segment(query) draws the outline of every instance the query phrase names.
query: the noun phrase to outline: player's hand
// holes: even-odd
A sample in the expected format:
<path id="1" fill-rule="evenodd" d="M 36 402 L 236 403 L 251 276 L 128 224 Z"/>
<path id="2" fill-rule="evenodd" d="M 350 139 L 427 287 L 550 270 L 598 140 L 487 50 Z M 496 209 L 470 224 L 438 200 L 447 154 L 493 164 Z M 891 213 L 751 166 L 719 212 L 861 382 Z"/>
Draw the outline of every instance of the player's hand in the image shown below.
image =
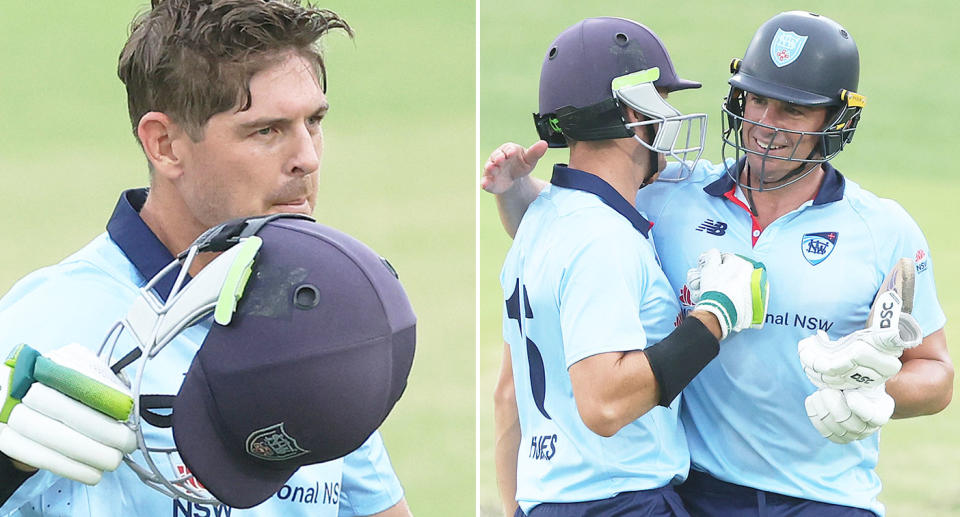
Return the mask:
<path id="1" fill-rule="evenodd" d="M 93 352 L 74 343 L 43 356 L 25 344 L 17 347 L 0 367 L 0 399 L 4 402 L 0 414 L 0 450 L 10 458 L 33 467 L 50 471 L 60 476 L 93 485 L 100 481 L 103 471 L 112 471 L 118 467 L 124 454 L 136 449 L 136 434 L 125 423 L 133 407 L 133 401 L 127 388 Z"/>
<path id="2" fill-rule="evenodd" d="M 694 310 L 705 310 L 715 315 L 719 321 L 721 330 L 721 339 L 725 338 L 729 333 L 743 330 L 747 328 L 762 328 L 767 308 L 769 289 L 765 267 L 762 263 L 731 253 L 722 253 L 715 249 L 711 249 L 701 255 L 698 267 L 700 274 L 699 286 L 700 294 Z"/>
<path id="3" fill-rule="evenodd" d="M 806 375 L 816 386 L 838 389 L 849 389 L 882 385 L 899 371 L 902 365 L 899 359 L 904 349 L 918 346 L 922 340 L 922 331 L 914 318 L 910 314 L 904 313 L 899 315 L 897 328 L 874 328 L 859 330 L 832 342 L 822 330 L 798 342 L 798 353 Z"/>
<path id="4" fill-rule="evenodd" d="M 835 443 L 843 444 L 862 439 L 874 433 L 889 420 L 894 410 L 894 400 L 885 391 L 884 384 L 871 388 L 862 388 L 847 390 L 838 390 L 830 388 L 821 388 L 806 398 L 805 403 L 807 415 L 820 434 Z"/>
<path id="5" fill-rule="evenodd" d="M 543 157 L 548 147 L 546 141 L 540 140 L 528 148 L 512 142 L 503 144 L 491 153 L 483 168 L 483 172 L 480 183 L 481 188 L 493 194 L 501 194 L 510 189 L 516 180 L 531 173 L 539 160 Z"/>

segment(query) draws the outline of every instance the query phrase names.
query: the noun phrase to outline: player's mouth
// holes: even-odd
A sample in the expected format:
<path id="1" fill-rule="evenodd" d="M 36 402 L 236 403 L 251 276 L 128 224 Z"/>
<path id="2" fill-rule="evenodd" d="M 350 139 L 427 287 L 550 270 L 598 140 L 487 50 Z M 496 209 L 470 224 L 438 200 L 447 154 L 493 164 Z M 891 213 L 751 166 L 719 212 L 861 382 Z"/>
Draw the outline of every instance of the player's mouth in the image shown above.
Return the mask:
<path id="1" fill-rule="evenodd" d="M 785 145 L 779 145 L 771 143 L 769 139 L 765 141 L 754 137 L 755 146 L 763 152 L 775 152 L 788 147 Z"/>
<path id="2" fill-rule="evenodd" d="M 307 198 L 305 197 L 282 201 L 273 204 L 270 210 L 271 213 L 299 213 L 308 215 L 312 214 L 312 209 Z"/>

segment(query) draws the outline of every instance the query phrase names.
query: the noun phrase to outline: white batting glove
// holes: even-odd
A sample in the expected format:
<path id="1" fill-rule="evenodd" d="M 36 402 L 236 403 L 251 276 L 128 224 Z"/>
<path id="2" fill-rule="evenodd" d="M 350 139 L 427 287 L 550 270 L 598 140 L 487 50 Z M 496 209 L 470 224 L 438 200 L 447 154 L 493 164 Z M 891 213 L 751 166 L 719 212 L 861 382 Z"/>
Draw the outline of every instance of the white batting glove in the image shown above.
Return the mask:
<path id="1" fill-rule="evenodd" d="M 843 444 L 862 439 L 874 433 L 890 419 L 894 410 L 894 400 L 885 391 L 885 386 L 881 384 L 875 387 L 844 390 L 838 390 L 830 388 L 821 388 L 806 398 L 805 403 L 807 415 L 820 434 L 834 443 Z"/>
<path id="2" fill-rule="evenodd" d="M 699 264 L 698 267 L 689 269 L 687 273 L 686 285 L 690 293 L 690 300 L 694 305 L 699 302 L 701 293 L 701 288 L 700 284 L 701 280 L 701 270 Z M 701 254 L 699 258 L 704 258 L 705 254 Z"/>
<path id="3" fill-rule="evenodd" d="M 829 340 L 827 334 L 821 331 L 800 341 L 798 345 L 798 353 L 805 372 L 810 380 L 817 386 L 838 389 L 849 389 L 880 386 L 899 371 L 902 365 L 899 359 L 904 349 L 918 346 L 922 340 L 922 331 L 914 318 L 908 313 L 899 314 L 898 328 L 873 328 L 860 330 L 834 341 Z"/>
<path id="4" fill-rule="evenodd" d="M 0 414 L 0 450 L 9 457 L 28 465 L 90 485 L 98 484 L 104 471 L 113 471 L 118 467 L 125 453 L 132 452 L 136 447 L 136 434 L 125 423 L 133 407 L 133 401 L 127 388 L 93 352 L 74 343 L 43 356 L 25 344 L 17 347 L 0 367 L 0 400 L 4 401 Z"/>
<path id="5" fill-rule="evenodd" d="M 708 311 L 715 315 L 720 323 L 722 340 L 730 333 L 749 328 L 762 328 L 767 308 L 769 289 L 765 267 L 762 263 L 731 253 L 722 253 L 713 248 L 700 256 L 698 268 L 700 274 L 699 283 L 700 293 L 694 309 Z M 691 277 L 688 273 L 688 282 Z"/>

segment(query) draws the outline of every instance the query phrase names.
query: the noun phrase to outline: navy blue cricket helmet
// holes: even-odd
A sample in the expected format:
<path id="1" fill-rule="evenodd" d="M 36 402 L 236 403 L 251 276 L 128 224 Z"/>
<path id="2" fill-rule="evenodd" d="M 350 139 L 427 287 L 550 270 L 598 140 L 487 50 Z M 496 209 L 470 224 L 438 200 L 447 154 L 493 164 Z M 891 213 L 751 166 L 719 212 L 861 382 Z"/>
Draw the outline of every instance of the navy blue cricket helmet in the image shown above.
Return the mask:
<path id="1" fill-rule="evenodd" d="M 724 152 L 728 145 L 737 149 L 737 159 L 740 151 L 750 154 L 763 154 L 764 158 L 799 162 L 793 182 L 813 170 L 819 164 L 831 159 L 852 140 L 867 99 L 858 92 L 860 63 L 858 50 L 852 35 L 836 21 L 820 15 L 803 11 L 791 11 L 778 14 L 767 21 L 757 30 L 742 58 L 732 60 L 729 93 L 722 107 Z M 747 148 L 741 134 L 746 93 L 803 106 L 827 108 L 828 114 L 822 128 L 816 131 L 798 132 L 787 128 L 768 126 L 773 131 L 798 135 L 813 135 L 820 140 L 808 156 L 777 156 Z M 751 124 L 760 125 L 755 121 L 746 121 Z"/>
<path id="2" fill-rule="evenodd" d="M 234 220 L 210 229 L 145 286 L 122 324 L 137 340 L 144 359 L 137 362 L 139 380 L 150 360 L 184 329 L 213 315 L 210 327 L 175 396 L 141 394 L 139 381 L 132 386 L 141 457 L 128 455 L 124 460 L 149 485 L 171 496 L 204 503 L 224 503 L 237 508 L 249 508 L 271 497 L 302 466 L 340 458 L 361 446 L 382 423 L 405 389 L 414 357 L 416 317 L 395 271 L 389 263 L 357 239 L 300 215 L 285 214 Z M 188 269 L 197 255 L 206 252 L 221 253 L 186 284 L 178 282 L 166 300 L 160 300 L 151 289 L 163 276 Z M 171 426 L 176 450 L 154 445 L 151 435 Z M 165 472 L 161 466 L 183 460 L 184 472 Z M 172 408 L 172 414 L 158 414 L 157 408 Z"/>

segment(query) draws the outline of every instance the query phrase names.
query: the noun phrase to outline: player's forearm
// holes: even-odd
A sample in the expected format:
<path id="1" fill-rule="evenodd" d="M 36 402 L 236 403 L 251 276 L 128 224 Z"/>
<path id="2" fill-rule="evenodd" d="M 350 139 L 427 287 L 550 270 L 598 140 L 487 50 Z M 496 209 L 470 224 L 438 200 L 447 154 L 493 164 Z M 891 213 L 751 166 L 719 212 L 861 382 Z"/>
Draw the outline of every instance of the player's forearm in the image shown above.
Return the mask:
<path id="1" fill-rule="evenodd" d="M 546 181 L 530 176 L 524 176 L 515 180 L 511 188 L 496 197 L 498 212 L 505 230 L 512 239 L 515 235 L 521 220 L 528 207 L 536 198 L 540 191 L 547 185 Z"/>
<path id="2" fill-rule="evenodd" d="M 952 397 L 954 372 L 951 365 L 938 360 L 922 359 L 915 359 L 905 363 L 899 373 L 888 381 L 886 385 L 887 392 L 895 401 L 895 408 L 892 418 L 907 418 L 938 413 L 948 405 Z"/>
<path id="3" fill-rule="evenodd" d="M 613 352 L 600 354 L 586 358 L 572 365 L 569 369 L 575 399 L 580 416 L 586 426 L 595 433 L 605 437 L 612 436 L 626 425 L 647 413 L 651 409 L 656 406 L 659 399 L 659 388 L 646 356 L 642 351 L 637 350 L 626 352 Z"/>
<path id="4" fill-rule="evenodd" d="M 886 391 L 895 401 L 895 408 L 893 418 L 906 418 L 937 413 L 948 405 L 952 397 L 954 370 L 947 348 L 945 333 L 942 328 L 924 337 L 919 346 L 905 350 L 901 358 L 903 365 L 900 372 L 886 382 Z"/>
<path id="5" fill-rule="evenodd" d="M 641 351 L 603 353 L 583 359 L 569 368 L 574 395 L 581 418 L 587 427 L 599 435 L 609 437 L 631 422 L 639 418 L 658 405 L 668 406 L 689 382 L 718 353 L 720 328 L 714 315 L 695 310 L 667 338 Z"/>
<path id="6" fill-rule="evenodd" d="M 494 393 L 494 410 L 495 460 L 498 488 L 504 511 L 505 517 L 512 517 L 517 507 L 516 496 L 517 459 L 521 438 L 521 431 L 514 383 L 509 345 L 504 343 L 503 357 L 500 373 Z"/>
<path id="7" fill-rule="evenodd" d="M 521 437 L 519 422 L 515 417 L 511 423 L 509 417 L 504 416 L 501 409 L 496 409 L 495 414 L 495 460 L 498 489 L 505 517 L 512 517 L 518 505 L 516 501 L 517 467 L 517 458 Z"/>

